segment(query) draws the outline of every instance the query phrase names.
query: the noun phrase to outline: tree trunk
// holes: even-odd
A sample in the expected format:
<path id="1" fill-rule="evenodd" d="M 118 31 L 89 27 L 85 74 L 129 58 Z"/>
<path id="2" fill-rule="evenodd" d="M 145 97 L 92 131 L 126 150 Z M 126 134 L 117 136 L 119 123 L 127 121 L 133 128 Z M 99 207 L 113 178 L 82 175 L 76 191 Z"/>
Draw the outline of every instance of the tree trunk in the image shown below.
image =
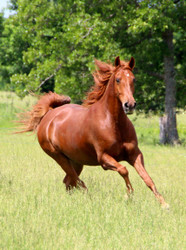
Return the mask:
<path id="1" fill-rule="evenodd" d="M 165 53 L 164 58 L 164 80 L 166 88 L 165 93 L 165 116 L 160 118 L 160 143 L 167 144 L 177 144 L 179 143 L 179 139 L 177 130 L 176 119 L 176 86 L 174 64 L 174 54 L 173 37 L 173 33 L 171 30 L 167 30 L 163 35 L 163 37 L 167 50 Z"/>

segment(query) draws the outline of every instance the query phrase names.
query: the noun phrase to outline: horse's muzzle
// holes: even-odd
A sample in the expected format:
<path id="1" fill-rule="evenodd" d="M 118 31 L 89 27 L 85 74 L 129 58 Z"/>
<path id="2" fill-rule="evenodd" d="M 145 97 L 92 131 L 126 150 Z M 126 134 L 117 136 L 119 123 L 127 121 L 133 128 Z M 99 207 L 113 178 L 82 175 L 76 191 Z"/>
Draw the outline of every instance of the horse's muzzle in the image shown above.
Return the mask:
<path id="1" fill-rule="evenodd" d="M 135 102 L 132 104 L 131 104 L 127 102 L 123 104 L 123 109 L 126 114 L 132 114 L 136 106 L 136 102 Z"/>

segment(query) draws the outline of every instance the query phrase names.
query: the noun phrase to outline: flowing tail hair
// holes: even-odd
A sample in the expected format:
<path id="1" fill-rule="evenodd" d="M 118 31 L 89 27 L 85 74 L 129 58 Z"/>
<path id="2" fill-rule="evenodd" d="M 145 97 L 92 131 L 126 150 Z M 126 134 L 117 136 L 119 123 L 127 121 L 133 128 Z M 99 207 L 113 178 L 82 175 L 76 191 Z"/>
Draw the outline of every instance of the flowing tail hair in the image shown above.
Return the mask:
<path id="1" fill-rule="evenodd" d="M 55 93 L 51 92 L 48 93 L 42 96 L 40 96 L 38 102 L 33 106 L 32 110 L 24 113 L 21 113 L 18 115 L 20 119 L 18 122 L 18 123 L 23 125 L 21 129 L 21 131 L 17 131 L 16 133 L 21 133 L 33 131 L 36 131 L 38 126 L 42 119 L 49 110 L 52 109 L 56 108 L 65 104 L 67 104 L 71 102 L 71 101 L 70 97 L 66 96 L 61 96 Z"/>

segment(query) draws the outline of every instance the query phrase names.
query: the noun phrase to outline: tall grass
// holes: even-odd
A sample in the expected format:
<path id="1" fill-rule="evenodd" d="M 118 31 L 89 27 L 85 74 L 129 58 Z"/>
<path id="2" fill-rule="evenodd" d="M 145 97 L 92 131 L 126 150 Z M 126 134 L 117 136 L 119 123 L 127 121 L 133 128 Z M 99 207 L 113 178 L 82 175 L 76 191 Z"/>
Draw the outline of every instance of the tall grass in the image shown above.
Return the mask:
<path id="1" fill-rule="evenodd" d="M 0 91 L 0 129 L 8 129 L 11 127 L 15 126 L 15 124 L 11 121 L 16 120 L 16 113 L 22 112 L 27 109 L 28 109 L 35 103 L 36 99 L 31 96 L 26 96 L 23 100 L 21 99 L 13 93 L 11 92 L 6 92 Z"/>
<path id="2" fill-rule="evenodd" d="M 130 173 L 130 178 L 135 192 L 131 200 L 125 200 L 124 195 L 126 191 L 125 185 L 121 177 L 116 173 L 109 171 L 104 171 L 99 167 L 84 167 L 81 177 L 89 189 L 88 194 L 78 189 L 70 194 L 66 193 L 63 183 L 64 174 L 58 165 L 41 150 L 34 135 L 30 136 L 24 134 L 18 135 L 10 135 L 4 132 L 5 125 L 10 128 L 10 120 L 15 118 L 13 110 L 12 117 L 5 124 L 1 117 L 0 142 L 0 249 L 110 249 L 181 249 L 186 249 L 185 237 L 186 233 L 185 222 L 185 212 L 186 202 L 184 173 L 185 175 L 186 157 L 184 146 L 172 147 L 158 145 L 158 117 L 145 118 L 144 116 L 132 117 L 139 137 L 140 147 L 144 154 L 147 171 L 148 171 L 156 184 L 159 191 L 170 205 L 170 211 L 163 210 L 132 167 L 125 163 Z M 178 115 L 178 124 L 181 128 L 182 140 L 185 132 L 184 127 L 185 115 Z M 13 99 L 13 105 L 16 110 L 27 106 L 25 101 Z M 4 114 L 4 122 L 9 113 L 3 108 L 0 112 Z M 7 93 L 3 93 L 6 99 Z M 4 103 L 1 97 L 0 103 Z M 9 99 L 9 105 L 11 105 L 11 99 Z"/>

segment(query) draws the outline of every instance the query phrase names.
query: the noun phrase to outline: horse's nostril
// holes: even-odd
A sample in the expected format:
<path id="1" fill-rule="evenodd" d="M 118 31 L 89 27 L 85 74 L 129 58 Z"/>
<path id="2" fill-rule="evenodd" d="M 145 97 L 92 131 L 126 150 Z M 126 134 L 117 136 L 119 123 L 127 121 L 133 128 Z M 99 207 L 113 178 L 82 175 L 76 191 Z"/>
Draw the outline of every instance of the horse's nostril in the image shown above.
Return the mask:
<path id="1" fill-rule="evenodd" d="M 129 106 L 127 101 L 124 105 L 127 109 Z"/>
<path id="2" fill-rule="evenodd" d="M 127 102 L 123 104 L 125 105 L 123 106 L 127 109 L 130 109 L 131 110 L 135 108 L 136 106 L 136 102 L 132 103 L 134 104 Z"/>

